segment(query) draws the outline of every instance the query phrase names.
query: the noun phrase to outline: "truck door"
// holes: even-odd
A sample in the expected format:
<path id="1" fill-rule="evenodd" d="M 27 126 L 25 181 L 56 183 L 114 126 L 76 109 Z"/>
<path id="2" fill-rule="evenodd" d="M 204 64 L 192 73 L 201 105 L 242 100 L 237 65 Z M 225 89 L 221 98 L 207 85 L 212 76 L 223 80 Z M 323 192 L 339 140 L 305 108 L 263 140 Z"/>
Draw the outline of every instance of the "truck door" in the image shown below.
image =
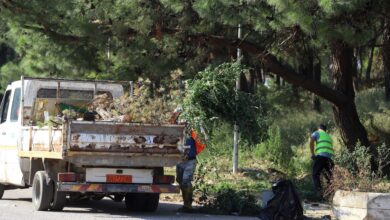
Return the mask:
<path id="1" fill-rule="evenodd" d="M 17 148 L 18 144 L 21 127 L 20 126 L 19 111 L 20 113 L 20 101 L 21 89 L 17 88 L 13 90 L 7 90 L 5 94 L 2 102 L 0 107 L 0 182 L 22 186 L 24 186 L 23 175 L 21 171 Z"/>

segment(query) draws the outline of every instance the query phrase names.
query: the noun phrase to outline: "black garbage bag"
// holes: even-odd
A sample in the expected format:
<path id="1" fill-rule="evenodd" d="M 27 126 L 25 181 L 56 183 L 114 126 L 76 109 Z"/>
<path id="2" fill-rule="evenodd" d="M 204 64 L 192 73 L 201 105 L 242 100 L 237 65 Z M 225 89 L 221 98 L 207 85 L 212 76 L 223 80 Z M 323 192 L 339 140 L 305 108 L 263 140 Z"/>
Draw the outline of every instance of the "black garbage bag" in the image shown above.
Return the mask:
<path id="1" fill-rule="evenodd" d="M 293 184 L 290 180 L 282 180 L 273 184 L 272 189 L 274 196 L 267 204 L 266 207 L 261 210 L 259 217 L 262 220 L 300 220 L 304 219 L 303 210 L 300 199 L 297 193 Z"/>

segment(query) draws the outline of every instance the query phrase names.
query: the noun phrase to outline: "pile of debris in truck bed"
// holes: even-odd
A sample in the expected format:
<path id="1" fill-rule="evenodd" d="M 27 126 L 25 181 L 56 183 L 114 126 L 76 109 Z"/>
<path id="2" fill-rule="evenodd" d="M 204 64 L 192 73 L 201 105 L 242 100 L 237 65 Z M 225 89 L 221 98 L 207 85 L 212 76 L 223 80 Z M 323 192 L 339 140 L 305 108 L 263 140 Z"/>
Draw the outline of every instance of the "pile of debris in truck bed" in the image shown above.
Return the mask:
<path id="1" fill-rule="evenodd" d="M 164 94 L 164 89 L 160 89 L 160 91 L 155 92 L 154 97 L 150 96 L 149 85 L 145 84 L 137 84 L 134 88 L 133 95 L 126 94 L 120 97 L 114 99 L 107 94 L 106 93 L 95 96 L 92 102 L 87 108 L 91 111 L 95 111 L 97 114 L 96 120 L 116 121 L 123 122 L 161 123 L 168 123 L 176 106 L 175 101 L 170 98 L 171 96 Z"/>

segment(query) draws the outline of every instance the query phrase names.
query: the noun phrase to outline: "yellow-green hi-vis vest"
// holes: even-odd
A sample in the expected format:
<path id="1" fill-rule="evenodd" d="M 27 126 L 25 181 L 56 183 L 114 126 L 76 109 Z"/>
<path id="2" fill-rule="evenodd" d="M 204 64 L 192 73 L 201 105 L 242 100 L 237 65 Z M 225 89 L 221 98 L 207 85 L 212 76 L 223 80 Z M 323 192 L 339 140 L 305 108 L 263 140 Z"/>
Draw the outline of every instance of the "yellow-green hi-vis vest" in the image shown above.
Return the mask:
<path id="1" fill-rule="evenodd" d="M 321 153 L 328 153 L 334 155 L 333 144 L 333 142 L 329 135 L 325 132 L 321 130 L 319 130 L 318 133 L 319 133 L 319 137 L 317 141 L 316 142 L 315 151 L 316 155 L 320 154 Z"/>

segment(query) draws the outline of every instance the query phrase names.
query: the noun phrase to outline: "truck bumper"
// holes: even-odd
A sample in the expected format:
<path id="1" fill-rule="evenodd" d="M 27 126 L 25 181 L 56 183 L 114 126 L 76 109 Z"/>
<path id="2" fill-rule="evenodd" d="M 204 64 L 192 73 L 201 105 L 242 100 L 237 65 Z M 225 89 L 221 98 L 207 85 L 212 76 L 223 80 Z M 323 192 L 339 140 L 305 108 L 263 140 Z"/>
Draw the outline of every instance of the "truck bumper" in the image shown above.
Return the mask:
<path id="1" fill-rule="evenodd" d="M 68 192 L 95 193 L 179 193 L 180 189 L 178 185 L 160 184 L 154 184 L 150 185 L 140 184 L 117 184 L 95 183 L 80 183 L 58 182 L 58 191 Z"/>

